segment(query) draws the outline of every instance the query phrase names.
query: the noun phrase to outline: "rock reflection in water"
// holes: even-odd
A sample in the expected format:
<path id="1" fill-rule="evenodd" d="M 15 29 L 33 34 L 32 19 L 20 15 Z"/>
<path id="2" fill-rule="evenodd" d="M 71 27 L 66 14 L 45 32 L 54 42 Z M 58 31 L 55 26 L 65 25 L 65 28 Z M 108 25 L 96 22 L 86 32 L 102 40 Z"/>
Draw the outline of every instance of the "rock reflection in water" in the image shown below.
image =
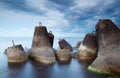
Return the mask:
<path id="1" fill-rule="evenodd" d="M 15 63 L 17 64 L 10 63 L 8 64 L 8 68 L 9 72 L 4 75 L 0 76 L 0 78 L 2 77 L 3 78 L 27 78 L 25 77 L 30 78 L 105 78 L 105 76 L 103 75 L 93 73 L 88 71 L 87 68 L 87 66 L 91 63 L 89 62 L 84 62 L 79 60 L 79 61 L 73 58 L 71 61 L 67 62 L 58 62 L 54 64 L 48 65 L 42 64 L 38 62 L 34 61 L 32 61 L 32 60 L 25 63 Z"/>

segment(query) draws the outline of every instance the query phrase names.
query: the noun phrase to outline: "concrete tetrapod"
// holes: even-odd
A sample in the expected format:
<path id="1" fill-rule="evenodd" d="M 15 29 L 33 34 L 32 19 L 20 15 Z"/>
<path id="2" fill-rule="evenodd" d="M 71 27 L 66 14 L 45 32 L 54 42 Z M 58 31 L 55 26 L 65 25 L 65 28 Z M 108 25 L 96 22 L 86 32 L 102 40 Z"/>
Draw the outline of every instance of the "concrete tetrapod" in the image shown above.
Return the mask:
<path id="1" fill-rule="evenodd" d="M 72 46 L 64 39 L 60 39 L 58 43 L 60 47 L 60 49 L 68 49 L 72 51 L 73 51 Z"/>
<path id="2" fill-rule="evenodd" d="M 5 50 L 8 57 L 8 62 L 23 62 L 28 60 L 28 56 L 25 52 L 22 46 L 23 45 L 14 45 L 10 47 L 9 47 Z"/>
<path id="3" fill-rule="evenodd" d="M 98 43 L 98 48 L 99 54 L 97 58 L 95 60 L 88 68 L 88 69 L 93 71 L 96 72 L 101 73 L 112 74 L 110 73 L 115 74 L 120 74 L 120 60 L 119 62 L 120 56 L 120 32 L 119 28 L 110 20 L 108 19 L 105 19 L 101 20 L 97 23 L 96 28 L 97 37 Z"/>
<path id="4" fill-rule="evenodd" d="M 58 49 L 56 53 L 56 57 L 59 61 L 63 62 L 67 62 L 71 60 L 71 58 L 72 46 L 64 39 L 60 39 L 58 43 L 60 47 L 59 51 Z"/>
<path id="5" fill-rule="evenodd" d="M 98 49 L 98 46 L 96 34 L 90 33 L 86 34 L 86 35 L 83 41 L 80 46 L 79 45 L 78 51 L 75 55 L 76 58 L 83 60 L 90 60 L 96 58 Z"/>
<path id="6" fill-rule="evenodd" d="M 32 46 L 30 50 L 29 49 L 30 53 L 30 57 L 31 57 L 35 60 L 39 62 L 47 64 L 51 64 L 55 62 L 56 62 L 54 50 L 52 47 L 52 45 L 49 38 L 47 30 L 48 29 L 44 26 L 37 26 L 39 27 L 35 27 L 35 30 L 33 40 Z"/>

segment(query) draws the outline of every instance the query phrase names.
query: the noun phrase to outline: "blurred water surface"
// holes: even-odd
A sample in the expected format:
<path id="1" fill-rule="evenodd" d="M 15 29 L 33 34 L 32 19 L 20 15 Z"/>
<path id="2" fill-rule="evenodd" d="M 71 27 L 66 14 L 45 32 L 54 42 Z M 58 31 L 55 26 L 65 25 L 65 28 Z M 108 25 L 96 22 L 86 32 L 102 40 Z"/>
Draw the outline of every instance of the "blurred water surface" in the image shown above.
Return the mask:
<path id="1" fill-rule="evenodd" d="M 77 59 L 73 58 L 70 62 L 66 63 L 64 63 L 56 62 L 55 64 L 51 65 L 44 65 L 35 61 L 30 60 L 24 63 L 17 63 L 13 64 L 12 62 L 12 64 L 7 62 L 7 56 L 3 53 L 6 48 L 10 46 L 12 46 L 12 40 L 14 40 L 15 44 L 22 44 L 24 48 L 25 49 L 29 49 L 31 47 L 32 41 L 32 37 L 4 37 L 2 38 L 1 36 L 0 41 L 0 78 L 105 78 L 105 76 L 103 75 L 93 73 L 87 70 L 87 66 L 92 62 L 78 61 Z M 77 42 L 82 40 L 82 38 L 76 37 L 67 37 L 66 39 L 65 37 L 66 41 L 68 41 L 73 47 L 75 46 Z M 57 49 L 58 47 L 58 42 L 59 38 L 55 38 L 54 43 L 54 48 Z M 76 51 L 75 49 L 74 51 Z"/>

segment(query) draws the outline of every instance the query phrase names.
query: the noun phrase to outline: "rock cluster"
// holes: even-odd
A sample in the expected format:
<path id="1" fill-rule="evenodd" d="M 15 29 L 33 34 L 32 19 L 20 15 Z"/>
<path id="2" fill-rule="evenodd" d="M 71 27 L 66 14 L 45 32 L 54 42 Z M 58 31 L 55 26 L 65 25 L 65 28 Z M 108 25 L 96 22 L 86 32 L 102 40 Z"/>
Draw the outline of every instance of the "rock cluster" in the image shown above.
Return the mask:
<path id="1" fill-rule="evenodd" d="M 90 70 L 97 72 L 111 74 L 109 73 L 116 74 L 120 74 L 120 60 L 119 62 L 120 56 L 120 30 L 111 20 L 107 19 L 102 19 L 104 20 L 101 20 L 97 23 L 95 33 L 87 33 L 82 42 L 77 43 L 78 51 L 75 55 L 76 58 L 84 60 L 95 59 L 91 65 L 87 68 Z M 44 26 L 36 26 L 35 29 L 33 37 L 32 45 L 29 51 L 29 56 L 35 60 L 46 64 L 51 64 L 56 62 L 56 58 L 60 61 L 67 61 L 71 59 L 71 53 L 73 50 L 72 46 L 64 39 L 60 39 L 58 43 L 60 47 L 60 49 L 55 52 L 55 51 L 53 48 L 54 36 L 51 31 L 48 34 L 47 28 Z M 5 51 L 8 57 L 8 62 L 22 62 L 27 60 L 28 59 L 28 55 L 25 52 L 22 46 L 23 45 L 14 45 L 12 46 L 7 48 Z"/>

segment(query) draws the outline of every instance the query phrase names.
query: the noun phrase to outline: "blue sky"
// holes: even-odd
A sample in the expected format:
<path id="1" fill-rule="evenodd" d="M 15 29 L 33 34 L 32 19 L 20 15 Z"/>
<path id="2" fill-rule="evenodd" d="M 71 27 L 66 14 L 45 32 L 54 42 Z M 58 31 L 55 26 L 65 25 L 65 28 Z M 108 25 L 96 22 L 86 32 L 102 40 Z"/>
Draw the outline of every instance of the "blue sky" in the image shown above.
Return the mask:
<path id="1" fill-rule="evenodd" d="M 119 3 L 120 5 L 120 0 L 0 0 L 0 37 L 26 37 L 33 37 L 34 27 L 39 25 L 39 21 L 42 22 L 42 25 L 47 26 L 48 30 L 49 31 L 53 31 L 54 35 L 57 37 L 84 37 L 85 34 L 91 32 L 95 30 L 95 26 L 99 19 L 103 19 L 108 18 L 114 21 L 116 25 L 120 25 L 120 8 Z"/>

